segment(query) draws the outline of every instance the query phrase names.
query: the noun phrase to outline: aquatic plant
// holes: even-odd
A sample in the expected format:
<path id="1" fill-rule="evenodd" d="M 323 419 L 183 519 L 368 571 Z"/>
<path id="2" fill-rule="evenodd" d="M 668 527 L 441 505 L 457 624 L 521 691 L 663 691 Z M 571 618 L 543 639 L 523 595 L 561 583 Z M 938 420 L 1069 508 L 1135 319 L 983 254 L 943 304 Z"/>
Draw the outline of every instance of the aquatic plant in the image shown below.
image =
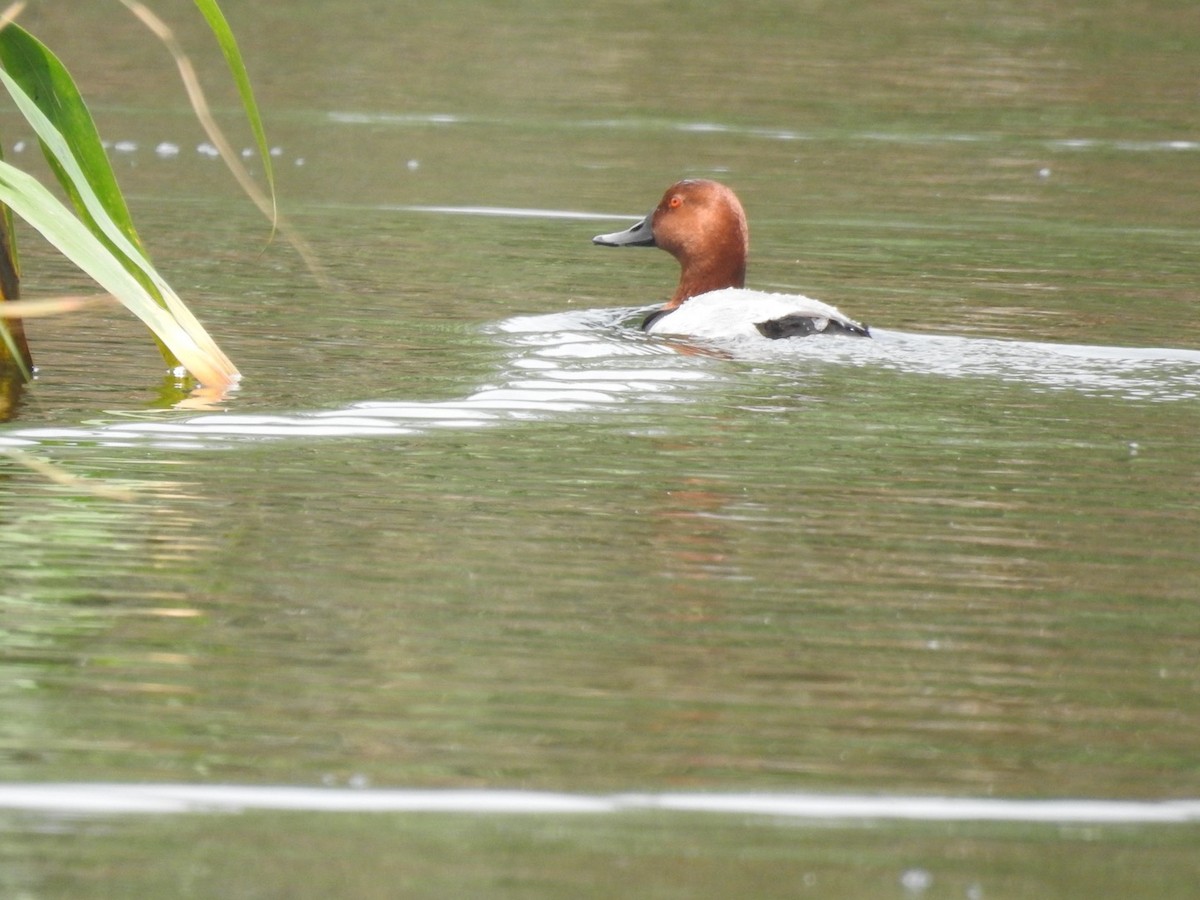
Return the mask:
<path id="1" fill-rule="evenodd" d="M 47 47 L 13 21 L 23 8 L 24 2 L 14 4 L 0 16 L 0 81 L 37 136 L 46 159 L 70 203 L 70 208 L 33 177 L 0 158 L 0 301 L 15 301 L 19 294 L 19 261 L 13 239 L 12 214 L 18 215 L 150 328 L 170 369 L 180 379 L 188 373 L 211 394 L 221 395 L 240 378 L 237 369 L 152 264 L 138 236 L 91 115 L 66 67 Z M 189 61 L 163 21 L 138 0 L 119 0 L 163 41 L 173 55 L 194 109 L 209 138 L 251 199 L 278 225 L 271 160 L 262 123 L 236 40 L 216 0 L 195 0 L 195 4 L 216 37 L 239 92 L 266 175 L 267 192 L 260 191 L 214 122 Z M 79 299 L 67 298 L 32 309 L 27 302 L 0 303 L 0 364 L 20 369 L 23 381 L 32 369 L 32 359 L 20 322 L 20 316 L 68 309 Z"/>

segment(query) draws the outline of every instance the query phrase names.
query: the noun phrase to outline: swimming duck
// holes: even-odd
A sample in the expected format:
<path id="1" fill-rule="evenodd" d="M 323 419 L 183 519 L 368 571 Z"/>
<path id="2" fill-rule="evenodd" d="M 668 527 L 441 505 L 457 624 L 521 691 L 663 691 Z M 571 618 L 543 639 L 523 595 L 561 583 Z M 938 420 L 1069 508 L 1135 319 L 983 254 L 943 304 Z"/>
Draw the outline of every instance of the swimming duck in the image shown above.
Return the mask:
<path id="1" fill-rule="evenodd" d="M 665 306 L 647 316 L 641 327 L 648 332 L 716 339 L 745 336 L 775 339 L 824 333 L 869 336 L 868 328 L 825 303 L 797 294 L 765 293 L 744 288 L 749 241 L 745 212 L 733 190 L 713 180 L 689 179 L 670 186 L 653 212 L 627 230 L 595 236 L 592 242 L 605 246 L 654 246 L 665 250 L 678 260 L 682 269 L 678 286 Z"/>

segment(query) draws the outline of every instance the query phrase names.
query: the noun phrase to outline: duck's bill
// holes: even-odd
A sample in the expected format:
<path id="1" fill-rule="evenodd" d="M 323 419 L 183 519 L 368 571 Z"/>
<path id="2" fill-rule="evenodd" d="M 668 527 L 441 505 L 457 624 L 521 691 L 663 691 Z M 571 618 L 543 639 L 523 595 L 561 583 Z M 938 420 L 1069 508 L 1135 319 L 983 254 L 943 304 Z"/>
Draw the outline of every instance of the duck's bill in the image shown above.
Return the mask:
<path id="1" fill-rule="evenodd" d="M 625 230 L 606 234 L 598 235 L 593 238 L 593 243 L 606 246 L 656 246 L 651 223 L 652 214 L 647 216 L 631 227 Z"/>

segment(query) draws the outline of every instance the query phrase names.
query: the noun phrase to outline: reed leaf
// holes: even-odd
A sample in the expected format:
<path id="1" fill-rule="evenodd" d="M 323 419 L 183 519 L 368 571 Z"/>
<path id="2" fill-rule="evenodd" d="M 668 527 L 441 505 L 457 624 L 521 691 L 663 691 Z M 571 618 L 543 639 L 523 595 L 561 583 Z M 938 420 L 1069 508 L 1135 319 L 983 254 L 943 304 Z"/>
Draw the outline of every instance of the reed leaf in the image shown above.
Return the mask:
<path id="1" fill-rule="evenodd" d="M 153 266 L 143 248 L 90 115 L 67 70 L 47 48 L 18 26 L 10 24 L 0 32 L 0 80 L 39 138 L 46 159 L 80 215 L 76 224 L 93 239 L 85 248 L 74 234 L 69 242 L 60 239 L 66 234 L 59 218 L 66 211 L 51 194 L 42 189 L 44 199 L 53 202 L 54 208 L 39 209 L 34 203 L 9 204 L 22 217 L 151 327 L 170 366 L 181 365 L 209 387 L 228 386 L 237 380 L 237 370 Z M 96 247 L 106 250 L 107 260 L 125 272 L 119 288 L 113 288 L 111 266 L 101 264 Z M 9 191 L 26 182 L 14 176 L 20 171 L 6 165 L 4 169 Z M 23 186 L 20 194 L 26 201 L 37 194 Z M 109 281 L 102 281 L 97 272 L 103 272 Z M 73 247 L 75 255 L 63 248 Z"/>
<path id="2" fill-rule="evenodd" d="M 99 231 L 102 224 L 94 220 L 95 210 L 81 198 L 80 190 L 85 183 L 98 200 L 108 222 L 116 225 L 126 240 L 140 247 L 140 241 L 91 115 L 68 71 L 47 47 L 18 25 L 10 24 L 0 32 L 0 64 L 21 91 L 13 97 L 28 119 L 27 107 L 32 104 L 51 125 L 56 137 L 60 139 L 53 148 L 47 147 L 47 138 L 33 121 L 47 159 L 60 183 L 86 222 Z M 71 156 L 77 176 L 64 171 L 64 156 Z"/>
<path id="3" fill-rule="evenodd" d="M 194 338 L 193 334 L 153 297 L 127 267 L 127 260 L 120 258 L 78 218 L 36 179 L 5 162 L 0 161 L 0 200 L 45 237 L 47 241 L 139 317 L 170 349 L 184 367 L 204 385 L 222 389 L 232 386 L 238 378 L 236 370 L 225 359 L 215 357 Z M 161 286 L 165 285 L 151 266 L 145 274 Z M 0 71 L 0 78 L 9 79 Z"/>
<path id="4" fill-rule="evenodd" d="M 7 207 L 0 205 L 0 288 L 0 309 L 6 302 L 18 300 L 20 294 L 20 271 L 11 211 Z M 14 363 L 27 381 L 32 378 L 33 361 L 22 323 L 19 318 L 10 321 L 3 316 L 0 320 L 0 341 L 4 352 L 0 352 L 0 380 L 5 379 L 4 371 Z M 25 0 L 17 0 L 0 13 L 0 31 L 7 27 L 25 8 Z M 6 417 L 8 409 L 7 404 L 0 412 L 0 421 Z"/>
<path id="5" fill-rule="evenodd" d="M 215 0 L 195 0 L 196 6 L 208 24 L 216 39 L 225 58 L 238 91 L 259 153 L 272 204 L 272 221 L 277 219 L 276 196 L 273 165 L 271 159 L 270 150 L 258 106 L 238 44 L 221 8 Z"/>
<path id="6" fill-rule="evenodd" d="M 195 0 L 218 38 L 235 79 L 262 158 L 269 193 L 265 193 L 255 182 L 221 129 L 213 115 L 190 60 L 172 31 L 164 21 L 138 0 L 120 0 L 123 4 L 159 38 L 173 58 L 196 117 L 221 158 L 240 187 L 272 224 L 272 238 L 277 230 L 291 244 L 315 278 L 330 291 L 336 287 L 325 273 L 310 245 L 278 212 L 270 153 L 244 65 L 231 32 L 214 0 Z"/>
<path id="7" fill-rule="evenodd" d="M 0 319 L 24 319 L 50 317 L 76 312 L 87 307 L 115 302 L 115 298 L 107 294 L 81 296 L 76 295 L 32 300 L 16 300 L 0 304 Z"/>

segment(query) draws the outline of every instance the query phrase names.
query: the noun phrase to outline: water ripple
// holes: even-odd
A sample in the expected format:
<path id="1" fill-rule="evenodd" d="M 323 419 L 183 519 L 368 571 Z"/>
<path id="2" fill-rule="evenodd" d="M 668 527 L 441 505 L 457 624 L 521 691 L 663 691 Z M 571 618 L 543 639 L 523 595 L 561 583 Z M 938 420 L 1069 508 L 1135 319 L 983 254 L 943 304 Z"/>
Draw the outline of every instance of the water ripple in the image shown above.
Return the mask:
<path id="1" fill-rule="evenodd" d="M 513 790 L 412 790 L 311 788 L 307 787 L 173 784 L 47 783 L 0 785 L 0 808 L 65 814 L 155 814 L 222 813 L 262 810 L 329 812 L 504 814 L 606 814 L 648 810 L 814 820 L 859 821 L 895 820 L 953 822 L 1184 824 L 1200 821 L 1200 800 L 1132 801 L 1089 799 L 1009 800 L 1005 799 L 780 793 L 631 793 L 595 795 Z"/>
<path id="2" fill-rule="evenodd" d="M 1071 390 L 1095 396 L 1146 402 L 1184 401 L 1200 398 L 1200 350 L 1106 347 L 957 337 L 875 330 L 875 340 L 820 339 L 706 345 L 650 338 L 628 324 L 639 310 L 604 309 L 511 318 L 489 327 L 488 332 L 509 354 L 493 380 L 462 399 L 438 401 L 368 401 L 333 410 L 271 415 L 217 413 L 170 420 L 137 420 L 91 426 L 18 429 L 0 436 L 0 446 L 97 442 L 111 447 L 145 443 L 166 447 L 219 446 L 239 441 L 284 438 L 404 436 L 436 429 L 485 427 L 509 421 L 539 419 L 583 411 L 647 405 L 680 399 L 696 389 L 720 384 L 733 375 L 716 364 L 723 359 L 769 360 L 783 367 L 822 365 L 849 366 L 944 378 L 974 378 L 1029 385 L 1032 390 Z"/>

